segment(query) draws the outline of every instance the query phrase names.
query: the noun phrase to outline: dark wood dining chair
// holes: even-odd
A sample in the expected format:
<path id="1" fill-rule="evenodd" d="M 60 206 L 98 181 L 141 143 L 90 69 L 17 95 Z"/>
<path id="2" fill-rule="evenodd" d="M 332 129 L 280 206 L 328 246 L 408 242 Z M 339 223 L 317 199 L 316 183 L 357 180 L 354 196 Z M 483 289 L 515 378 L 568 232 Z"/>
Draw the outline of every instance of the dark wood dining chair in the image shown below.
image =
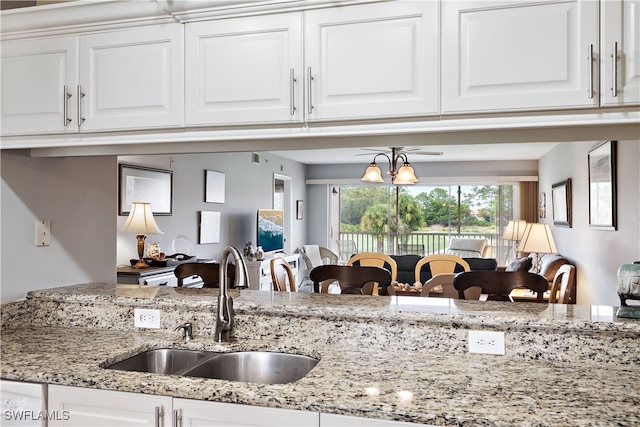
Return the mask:
<path id="1" fill-rule="evenodd" d="M 454 287 L 458 292 L 460 299 L 465 299 L 465 290 L 474 286 L 478 286 L 482 289 L 482 293 L 488 295 L 487 300 L 496 301 L 513 301 L 510 294 L 513 289 L 520 288 L 529 289 L 537 293 L 536 298 L 536 302 L 543 303 L 544 292 L 548 291 L 549 285 L 545 277 L 538 274 L 522 271 L 468 271 L 457 274 L 453 282 Z"/>
<path id="2" fill-rule="evenodd" d="M 270 269 L 273 287 L 274 291 L 291 292 L 295 292 L 297 291 L 295 279 L 292 268 L 284 258 L 279 257 L 275 257 L 270 260 Z"/>
<path id="3" fill-rule="evenodd" d="M 387 289 L 391 283 L 391 273 L 382 267 L 368 266 L 323 265 L 313 269 L 310 274 L 310 278 L 313 282 L 314 292 L 328 293 L 328 284 L 338 281 L 342 294 L 351 294 L 374 295 L 374 288 L 379 295 L 387 295 Z"/>
<path id="4" fill-rule="evenodd" d="M 174 274 L 178 279 L 178 287 L 183 286 L 183 279 L 192 276 L 198 276 L 202 278 L 203 282 L 203 288 L 219 288 L 219 275 L 220 263 L 184 263 L 177 266 L 174 270 Z M 229 287 L 231 288 L 235 287 L 235 265 L 229 264 L 227 271 L 227 275 Z"/>

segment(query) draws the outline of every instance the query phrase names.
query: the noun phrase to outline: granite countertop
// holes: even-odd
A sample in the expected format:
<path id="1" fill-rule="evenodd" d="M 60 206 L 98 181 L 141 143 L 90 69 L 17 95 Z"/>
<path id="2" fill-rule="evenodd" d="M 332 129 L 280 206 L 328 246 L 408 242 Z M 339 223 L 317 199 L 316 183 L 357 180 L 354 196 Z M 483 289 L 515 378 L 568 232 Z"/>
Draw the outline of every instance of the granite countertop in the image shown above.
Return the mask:
<path id="1" fill-rule="evenodd" d="M 526 303 L 520 304 L 490 303 L 477 310 L 460 302 L 452 304 L 425 298 L 300 295 L 254 291 L 233 291 L 238 322 L 235 339 L 228 343 L 215 343 L 204 327 L 192 342 L 185 343 L 168 328 L 157 330 L 120 330 L 114 317 L 112 328 L 74 326 L 78 312 L 74 305 L 85 305 L 105 315 L 100 306 L 141 306 L 152 301 L 156 308 L 171 310 L 180 305 L 180 317 L 193 316 L 201 323 L 209 322 L 202 313 L 210 311 L 216 290 L 139 289 L 91 284 L 30 293 L 28 300 L 3 306 L 2 357 L 2 379 L 37 382 L 312 411 L 438 425 L 546 426 L 573 425 L 640 425 L 640 371 L 638 367 L 639 322 L 616 319 L 613 311 L 603 310 L 602 318 L 589 307 L 572 306 L 554 307 Z M 110 370 L 100 367 L 147 349 L 170 347 L 223 351 L 251 349 L 281 351 L 320 357 L 320 362 L 307 376 L 292 384 L 265 385 Z M 590 363 L 588 354 L 579 362 L 533 355 L 527 359 L 516 350 L 504 356 L 469 354 L 456 342 L 455 332 L 470 325 L 481 326 L 482 321 L 541 334 L 551 347 L 564 346 L 566 354 L 575 351 L 571 328 L 612 338 L 630 359 L 621 356 L 622 363 Z M 413 330 L 382 337 L 389 327 L 382 317 Z M 264 323 L 257 326 L 270 329 L 269 334 L 255 335 L 247 324 L 258 319 Z M 53 304 L 68 316 L 47 314 L 40 312 Z M 418 343 L 413 329 L 423 329 L 418 320 L 428 323 Z M 313 328 L 318 318 L 331 325 L 331 329 Z M 564 325 L 560 335 L 552 335 L 552 323 Z M 283 322 L 284 314 L 296 324 Z M 281 331 L 275 324 L 286 323 Z"/>

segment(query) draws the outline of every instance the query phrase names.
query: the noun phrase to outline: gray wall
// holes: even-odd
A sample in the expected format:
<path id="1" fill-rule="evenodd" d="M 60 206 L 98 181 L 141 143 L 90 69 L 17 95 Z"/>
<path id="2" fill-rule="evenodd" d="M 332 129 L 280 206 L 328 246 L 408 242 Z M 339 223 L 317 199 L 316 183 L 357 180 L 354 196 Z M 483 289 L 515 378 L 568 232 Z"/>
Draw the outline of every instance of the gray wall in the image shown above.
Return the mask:
<path id="1" fill-rule="evenodd" d="M 2 265 L 0 277 L 1 285 L 1 299 L 3 303 L 23 298 L 27 291 L 90 281 L 115 282 L 116 246 L 117 178 L 115 157 L 58 158 L 39 159 L 29 157 L 28 151 L 12 151 L 2 150 L 1 155 L 1 245 Z M 35 224 L 36 220 L 51 220 L 51 245 L 46 247 L 35 247 Z"/>
<path id="2" fill-rule="evenodd" d="M 118 159 L 119 163 L 135 164 L 173 170 L 174 187 L 173 192 L 173 216 L 156 216 L 156 222 L 164 234 L 147 236 L 147 242 L 158 242 L 162 251 L 168 254 L 173 253 L 172 242 L 177 235 L 186 235 L 195 247 L 195 254 L 200 258 L 218 260 L 225 246 L 232 245 L 241 250 L 248 240 L 256 244 L 256 220 L 257 210 L 261 208 L 272 208 L 273 198 L 273 174 L 278 173 L 292 178 L 292 209 L 295 210 L 295 200 L 306 200 L 306 187 L 304 183 L 305 166 L 299 163 L 266 153 L 261 153 L 261 160 L 259 164 L 252 164 L 251 153 L 245 153 L 215 153 L 145 156 L 141 157 L 123 156 Z M 220 244 L 199 244 L 199 211 L 212 211 L 221 213 Z M 205 169 L 225 173 L 225 203 L 221 204 L 204 202 L 205 184 Z M 118 231 L 118 265 L 128 265 L 130 259 L 137 257 L 135 236 Z M 300 246 L 306 243 L 306 225 L 309 217 L 305 214 L 302 220 L 292 220 L 291 252 L 295 252 Z M 118 230 L 127 218 L 121 215 L 118 219 Z"/>
<path id="3" fill-rule="evenodd" d="M 640 141 L 618 141 L 617 193 L 618 199 L 618 226 L 616 231 L 609 231 L 590 229 L 589 224 L 588 152 L 595 143 L 562 143 L 539 160 L 540 175 L 539 188 L 546 193 L 549 202 L 552 185 L 567 178 L 572 178 L 572 205 L 573 219 L 571 228 L 553 226 L 550 204 L 546 219 L 540 220 L 550 224 L 558 251 L 572 261 L 577 267 L 577 303 L 582 304 L 619 305 L 617 294 L 617 271 L 620 265 L 640 260 L 640 160 Z"/>

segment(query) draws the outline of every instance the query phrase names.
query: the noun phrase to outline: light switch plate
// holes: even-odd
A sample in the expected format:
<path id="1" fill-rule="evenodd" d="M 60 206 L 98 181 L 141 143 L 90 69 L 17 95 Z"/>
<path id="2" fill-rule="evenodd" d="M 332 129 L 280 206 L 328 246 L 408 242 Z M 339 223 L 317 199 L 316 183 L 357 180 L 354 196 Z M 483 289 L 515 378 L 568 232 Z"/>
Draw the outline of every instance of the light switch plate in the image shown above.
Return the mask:
<path id="1" fill-rule="evenodd" d="M 35 222 L 35 245 L 39 247 L 48 246 L 50 245 L 50 220 L 40 220 Z"/>

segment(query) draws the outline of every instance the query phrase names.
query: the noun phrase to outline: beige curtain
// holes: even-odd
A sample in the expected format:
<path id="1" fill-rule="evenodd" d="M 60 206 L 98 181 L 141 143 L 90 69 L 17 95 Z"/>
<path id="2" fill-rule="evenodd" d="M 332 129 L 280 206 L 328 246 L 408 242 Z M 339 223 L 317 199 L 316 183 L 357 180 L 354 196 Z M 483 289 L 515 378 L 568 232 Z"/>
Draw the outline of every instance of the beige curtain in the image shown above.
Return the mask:
<path id="1" fill-rule="evenodd" d="M 538 188 L 538 182 L 520 182 L 520 219 L 533 223 L 538 222 L 539 205 Z"/>

